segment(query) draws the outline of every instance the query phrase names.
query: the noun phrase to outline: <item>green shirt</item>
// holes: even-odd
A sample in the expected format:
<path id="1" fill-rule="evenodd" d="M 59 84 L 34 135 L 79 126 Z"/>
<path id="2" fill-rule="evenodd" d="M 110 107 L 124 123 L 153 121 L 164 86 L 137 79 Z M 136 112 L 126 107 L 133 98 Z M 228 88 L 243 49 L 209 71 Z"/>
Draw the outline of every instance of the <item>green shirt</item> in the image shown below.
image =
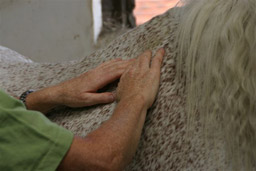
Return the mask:
<path id="1" fill-rule="evenodd" d="M 24 171 L 34 170 L 51 171 L 56 170 L 61 161 L 64 157 L 71 145 L 73 138 L 73 134 L 69 131 L 61 127 L 47 119 L 44 115 L 39 112 L 26 110 L 26 109 L 23 103 L 7 95 L 7 94 L 0 90 L 0 170 L 3 171 Z"/>

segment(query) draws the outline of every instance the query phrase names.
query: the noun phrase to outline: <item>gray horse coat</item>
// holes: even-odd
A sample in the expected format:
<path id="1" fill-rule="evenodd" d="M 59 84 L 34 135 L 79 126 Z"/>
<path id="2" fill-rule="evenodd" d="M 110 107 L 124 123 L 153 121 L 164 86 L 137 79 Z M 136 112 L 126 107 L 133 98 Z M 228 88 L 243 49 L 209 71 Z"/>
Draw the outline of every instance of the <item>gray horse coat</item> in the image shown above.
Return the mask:
<path id="1" fill-rule="evenodd" d="M 177 40 L 175 36 L 175 32 L 179 23 L 179 16 L 174 12 L 180 8 L 173 8 L 164 14 L 156 17 L 150 21 L 121 36 L 104 49 L 97 51 L 81 60 L 63 63 L 47 64 L 43 64 L 35 63 L 28 59 L 6 48 L 0 48 L 0 87 L 10 94 L 18 96 L 28 89 L 38 89 L 49 86 L 74 77 L 95 67 L 103 62 L 117 57 L 127 59 L 136 57 L 145 50 L 150 49 L 154 51 L 161 47 L 165 47 L 166 53 L 161 71 L 161 80 L 159 92 L 156 100 L 153 106 L 148 112 L 142 135 L 140 141 L 135 157 L 126 170 L 157 170 L 161 171 L 174 170 L 214 170 L 218 169 L 223 170 L 227 170 L 224 159 L 223 147 L 221 143 L 218 147 L 219 151 L 217 157 L 212 157 L 212 150 L 206 149 L 202 140 L 202 133 L 200 130 L 200 125 L 198 125 L 198 130 L 192 134 L 186 134 L 186 115 L 184 107 L 185 101 L 185 96 L 183 92 L 184 87 L 184 83 L 175 79 L 175 60 L 178 56 L 177 49 Z M 116 103 L 109 104 L 77 109 L 63 108 L 54 110 L 49 114 L 49 118 L 54 122 L 70 130 L 76 135 L 85 136 L 90 132 L 98 127 L 111 116 L 116 105 Z M 115 90 L 115 85 L 111 85 L 108 89 Z M 188 135 L 192 138 L 186 139 Z M 222 162 L 217 164 L 217 160 Z"/>

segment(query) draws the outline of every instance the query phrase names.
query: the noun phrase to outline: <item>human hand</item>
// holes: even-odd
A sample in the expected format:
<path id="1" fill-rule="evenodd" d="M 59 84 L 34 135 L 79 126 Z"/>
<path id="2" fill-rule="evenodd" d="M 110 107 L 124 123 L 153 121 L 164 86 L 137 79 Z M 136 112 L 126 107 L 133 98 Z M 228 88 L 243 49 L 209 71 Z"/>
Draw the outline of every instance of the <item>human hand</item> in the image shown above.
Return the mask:
<path id="1" fill-rule="evenodd" d="M 127 69 L 123 74 L 121 77 L 118 87 L 117 92 L 117 100 L 127 100 L 130 98 L 137 96 L 141 96 L 145 102 L 145 104 L 147 108 L 151 107 L 155 99 L 156 95 L 158 91 L 160 80 L 160 70 L 164 54 L 165 53 L 163 48 L 159 49 L 155 56 L 152 60 L 151 67 L 150 64 L 152 54 L 151 51 L 147 51 L 140 55 L 136 61 L 129 67 Z"/>
<path id="2" fill-rule="evenodd" d="M 106 62 L 91 70 L 77 77 L 70 80 L 64 82 L 56 86 L 59 90 L 58 96 L 58 101 L 63 105 L 71 107 L 81 107 L 104 103 L 110 103 L 115 100 L 115 96 L 110 92 L 97 93 L 97 91 L 105 86 L 110 83 L 120 78 L 120 77 L 129 65 L 133 63 L 134 60 L 129 60 L 116 59 Z"/>

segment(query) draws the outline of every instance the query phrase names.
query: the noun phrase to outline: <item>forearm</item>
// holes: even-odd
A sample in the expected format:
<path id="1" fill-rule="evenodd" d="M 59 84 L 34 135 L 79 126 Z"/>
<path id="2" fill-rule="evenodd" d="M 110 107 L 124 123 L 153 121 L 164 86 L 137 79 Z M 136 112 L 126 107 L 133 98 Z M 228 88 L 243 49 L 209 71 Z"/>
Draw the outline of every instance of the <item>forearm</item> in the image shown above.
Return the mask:
<path id="1" fill-rule="evenodd" d="M 114 129 L 109 133 L 111 134 L 115 133 L 115 136 L 120 139 L 119 140 L 118 145 L 121 147 L 119 152 L 124 156 L 124 163 L 122 164 L 128 164 L 126 163 L 130 162 L 136 151 L 141 135 L 141 134 L 145 120 L 147 111 L 147 108 L 142 97 L 136 97 L 136 98 L 129 100 L 131 99 L 125 99 L 121 101 L 120 102 L 115 111 L 113 117 L 112 123 L 109 123 L 109 127 Z M 118 130 L 120 131 L 115 131 Z"/>
<path id="2" fill-rule="evenodd" d="M 95 140 L 95 142 L 103 142 L 107 145 L 105 149 L 112 149 L 111 154 L 112 152 L 112 165 L 114 165 L 114 168 L 122 169 L 130 162 L 136 151 L 141 134 L 145 119 L 147 110 L 144 103 L 144 99 L 140 96 L 136 96 L 128 99 L 124 99 L 119 102 L 112 117 L 101 126 L 100 128 L 89 134 L 87 138 Z"/>
<path id="3" fill-rule="evenodd" d="M 34 110 L 39 111 L 43 113 L 47 113 L 50 110 L 59 105 L 60 105 L 59 96 L 58 88 L 55 86 L 51 87 L 50 87 L 42 89 L 38 91 L 36 91 L 28 95 L 26 99 L 26 106 L 28 110 Z"/>

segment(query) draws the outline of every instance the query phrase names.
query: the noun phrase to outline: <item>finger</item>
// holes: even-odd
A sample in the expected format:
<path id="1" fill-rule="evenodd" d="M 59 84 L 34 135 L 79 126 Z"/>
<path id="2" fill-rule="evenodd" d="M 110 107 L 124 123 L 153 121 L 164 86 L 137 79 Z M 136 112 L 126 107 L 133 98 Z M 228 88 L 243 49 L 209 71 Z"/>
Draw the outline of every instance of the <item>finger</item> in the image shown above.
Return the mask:
<path id="1" fill-rule="evenodd" d="M 108 84 L 120 78 L 123 73 L 124 73 L 128 66 L 129 66 L 134 62 L 131 60 L 127 61 L 121 61 L 117 63 L 111 67 L 106 68 L 103 70 L 102 71 L 101 76 L 102 74 L 101 79 L 98 79 L 97 82 L 96 88 L 98 89 L 102 88 Z"/>
<path id="2" fill-rule="evenodd" d="M 145 68 L 149 68 L 150 64 L 151 56 L 152 56 L 152 52 L 149 50 L 146 51 L 142 54 L 139 56 L 139 62 L 138 60 L 139 64 L 139 67 L 145 69 Z"/>
<path id="3" fill-rule="evenodd" d="M 128 61 L 116 63 L 115 66 L 114 64 L 112 68 L 109 69 L 113 72 L 117 71 L 121 69 L 121 70 L 124 69 L 125 69 L 133 64 L 135 60 L 130 60 Z"/>
<path id="4" fill-rule="evenodd" d="M 110 92 L 106 92 L 104 93 L 87 93 L 88 98 L 89 100 L 86 105 L 89 106 L 95 105 L 98 104 L 102 104 L 111 103 L 115 101 L 115 96 Z"/>
<path id="5" fill-rule="evenodd" d="M 137 59 L 133 58 L 128 60 L 131 62 L 134 63 L 136 60 Z"/>
<path id="6" fill-rule="evenodd" d="M 107 68 L 106 66 L 106 69 L 111 69 L 109 70 L 114 69 L 116 69 L 124 67 L 131 65 L 134 61 L 134 59 L 132 60 L 125 60 L 116 62 L 111 65 L 110 64 Z"/>
<path id="7" fill-rule="evenodd" d="M 122 61 L 122 59 L 120 58 L 116 58 L 105 62 L 100 65 L 102 67 L 107 66 L 118 61 Z"/>
<path id="8" fill-rule="evenodd" d="M 116 60 L 114 61 L 113 61 L 103 66 L 102 69 L 105 69 L 103 70 L 115 67 L 124 63 L 125 64 L 126 63 L 130 63 L 130 60 Z"/>
<path id="9" fill-rule="evenodd" d="M 164 49 L 162 48 L 158 50 L 155 56 L 152 61 L 151 68 L 154 72 L 156 72 L 160 74 L 161 64 L 162 66 L 163 57 L 165 53 Z"/>
<path id="10" fill-rule="evenodd" d="M 134 62 L 126 68 L 124 72 L 122 74 L 120 79 L 123 79 L 121 78 L 125 76 L 126 74 L 127 76 L 127 73 L 135 67 L 137 63 L 137 60 L 134 60 Z"/>
<path id="11" fill-rule="evenodd" d="M 104 75 L 111 76 L 109 77 L 104 77 L 108 80 L 111 81 L 120 78 L 120 77 L 129 66 L 133 66 L 132 65 L 135 59 L 131 60 L 116 62 L 115 64 L 104 69 Z"/>

